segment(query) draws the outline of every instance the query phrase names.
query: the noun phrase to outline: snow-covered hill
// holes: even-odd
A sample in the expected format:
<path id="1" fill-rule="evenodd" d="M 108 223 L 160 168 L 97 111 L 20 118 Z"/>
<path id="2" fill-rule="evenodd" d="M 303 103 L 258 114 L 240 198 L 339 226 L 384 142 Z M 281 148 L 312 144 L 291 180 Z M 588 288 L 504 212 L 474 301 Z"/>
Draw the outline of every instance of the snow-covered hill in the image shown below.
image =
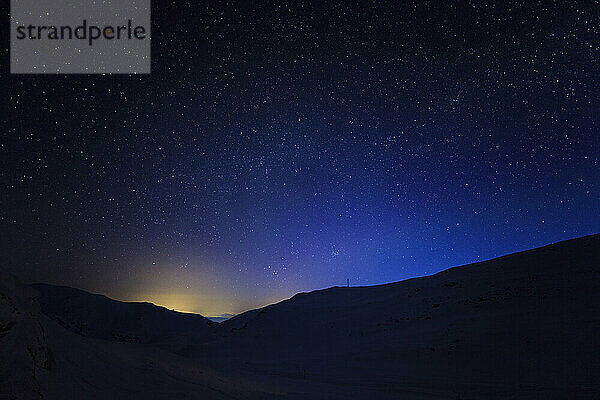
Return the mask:
<path id="1" fill-rule="evenodd" d="M 547 398 L 553 394 L 586 397 L 600 394 L 600 364 L 600 234 L 510 255 L 485 262 L 450 269 L 432 276 L 372 287 L 339 287 L 297 295 L 283 302 L 239 315 L 221 324 L 228 336 L 220 342 L 201 347 L 203 354 L 210 353 L 212 346 L 233 359 L 249 363 L 248 368 L 274 375 L 308 377 L 313 380 L 402 392 L 406 388 L 458 398 Z"/>
<path id="2" fill-rule="evenodd" d="M 380 286 L 344 288 L 340 287 L 300 294 L 282 302 L 245 313 L 217 325 L 202 317 L 174 312 L 148 304 L 124 303 L 70 288 L 43 285 L 23 286 L 9 276 L 0 275 L 0 399 L 171 399 L 460 399 L 505 399 L 600 398 L 600 245 L 600 235 L 594 235 L 466 266 L 452 268 L 435 275 Z"/>
<path id="3" fill-rule="evenodd" d="M 212 321 L 197 314 L 181 313 L 148 303 L 128 302 L 122 302 L 114 300 L 102 295 L 92 294 L 81 290 L 63 286 L 56 286 L 44 284 L 35 284 L 31 286 L 40 294 L 39 303 L 44 314 L 57 322 L 64 327 L 72 331 L 85 336 L 98 338 L 141 343 L 154 343 L 186 339 L 198 341 L 205 340 L 205 336 L 211 331 Z"/>

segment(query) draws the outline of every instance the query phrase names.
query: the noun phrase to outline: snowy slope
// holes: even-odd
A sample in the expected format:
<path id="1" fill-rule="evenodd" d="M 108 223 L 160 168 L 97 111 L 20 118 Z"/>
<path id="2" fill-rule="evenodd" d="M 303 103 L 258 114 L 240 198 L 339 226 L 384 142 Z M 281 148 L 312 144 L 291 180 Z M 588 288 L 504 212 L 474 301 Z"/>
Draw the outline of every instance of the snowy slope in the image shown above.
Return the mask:
<path id="1" fill-rule="evenodd" d="M 212 322 L 206 318 L 196 314 L 181 313 L 148 303 L 130 303 L 117 301 L 102 295 L 92 294 L 81 290 L 63 286 L 56 286 L 44 284 L 35 284 L 31 286 L 40 294 L 39 301 L 43 313 L 69 330 L 85 336 L 98 338 L 141 343 L 155 343 L 168 340 L 188 338 L 194 340 L 200 340 L 211 331 Z"/>
<path id="2" fill-rule="evenodd" d="M 381 286 L 344 288 L 338 287 L 298 295 L 276 304 L 245 313 L 219 324 L 209 324 L 203 317 L 177 313 L 147 304 L 122 303 L 74 289 L 44 285 L 21 286 L 12 277 L 0 275 L 0 398 L 35 399 L 222 399 L 505 399 L 600 398 L 600 275 L 600 234 L 560 243 L 475 264 L 450 269 L 437 274 Z"/>
<path id="3" fill-rule="evenodd" d="M 114 399 L 135 400 L 158 399 L 256 399 L 263 398 L 264 391 L 257 392 L 254 388 L 239 384 L 225 377 L 217 376 L 209 370 L 157 347 L 136 343 L 99 339 L 72 332 L 41 313 L 38 301 L 40 295 L 30 287 L 19 284 L 13 277 L 0 273 L 0 400 L 77 399 L 95 400 Z"/>
<path id="4" fill-rule="evenodd" d="M 201 352 L 210 354 L 212 346 L 230 358 L 249 363 L 249 368 L 276 375 L 309 377 L 319 381 L 402 390 L 407 385 L 417 390 L 468 398 L 544 397 L 557 393 L 585 397 L 600 394 L 600 341 L 597 336 L 600 329 L 600 234 L 503 257 L 489 261 L 450 269 L 435 275 L 381 286 L 344 288 L 339 287 L 298 295 L 283 302 L 239 315 L 221 324 L 226 337 L 215 343 L 202 347 Z"/>

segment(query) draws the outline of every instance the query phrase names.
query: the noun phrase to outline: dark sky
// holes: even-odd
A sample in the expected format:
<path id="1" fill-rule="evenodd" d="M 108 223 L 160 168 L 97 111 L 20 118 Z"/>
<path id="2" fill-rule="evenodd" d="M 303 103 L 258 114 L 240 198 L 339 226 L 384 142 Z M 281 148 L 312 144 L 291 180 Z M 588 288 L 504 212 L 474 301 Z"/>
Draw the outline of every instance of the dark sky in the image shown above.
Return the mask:
<path id="1" fill-rule="evenodd" d="M 8 36 L 3 34 L 2 115 L 7 125 L 1 136 L 1 265 L 25 280 L 65 284 L 128 300 L 147 300 L 173 308 L 210 315 L 237 312 L 288 297 L 296 292 L 342 284 L 364 285 L 388 282 L 431 273 L 453 266 L 600 231 L 600 18 L 598 2 L 564 1 L 363 2 L 354 6 L 347 1 L 218 3 L 153 1 L 152 74 L 144 76 L 60 75 L 8 75 Z"/>

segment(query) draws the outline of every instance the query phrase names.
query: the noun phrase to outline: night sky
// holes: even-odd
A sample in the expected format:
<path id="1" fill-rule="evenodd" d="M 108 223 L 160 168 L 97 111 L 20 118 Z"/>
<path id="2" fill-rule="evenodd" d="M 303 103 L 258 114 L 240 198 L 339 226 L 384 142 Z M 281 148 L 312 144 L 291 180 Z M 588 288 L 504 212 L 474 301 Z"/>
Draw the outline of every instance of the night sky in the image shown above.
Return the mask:
<path id="1" fill-rule="evenodd" d="M 2 92 L 1 182 L 0 212 L 1 266 L 27 282 L 58 283 L 102 293 L 121 300 L 146 300 L 175 309 L 211 315 L 245 310 L 287 298 L 297 292 L 339 285 L 373 285 L 434 273 L 445 268 L 600 231 L 600 7 L 596 1 L 535 1 L 387 2 L 260 2 L 226 3 L 153 1 L 152 75 L 9 75 L 8 17 L 3 37 Z"/>

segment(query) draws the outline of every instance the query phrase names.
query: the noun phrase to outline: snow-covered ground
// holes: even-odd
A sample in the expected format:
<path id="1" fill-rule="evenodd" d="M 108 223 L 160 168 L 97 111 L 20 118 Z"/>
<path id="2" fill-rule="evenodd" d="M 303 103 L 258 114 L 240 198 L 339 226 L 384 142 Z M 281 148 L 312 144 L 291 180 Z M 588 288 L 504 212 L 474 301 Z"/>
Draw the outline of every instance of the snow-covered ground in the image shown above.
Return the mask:
<path id="1" fill-rule="evenodd" d="M 299 294 L 285 301 L 239 315 L 225 322 L 212 324 L 202 317 L 177 313 L 144 303 L 128 304 L 69 288 L 38 285 L 34 287 L 22 286 L 8 276 L 0 277 L 0 398 L 35 399 L 222 399 L 411 399 L 600 398 L 600 234 L 448 270 L 432 276 L 378 286 L 337 288 Z"/>

